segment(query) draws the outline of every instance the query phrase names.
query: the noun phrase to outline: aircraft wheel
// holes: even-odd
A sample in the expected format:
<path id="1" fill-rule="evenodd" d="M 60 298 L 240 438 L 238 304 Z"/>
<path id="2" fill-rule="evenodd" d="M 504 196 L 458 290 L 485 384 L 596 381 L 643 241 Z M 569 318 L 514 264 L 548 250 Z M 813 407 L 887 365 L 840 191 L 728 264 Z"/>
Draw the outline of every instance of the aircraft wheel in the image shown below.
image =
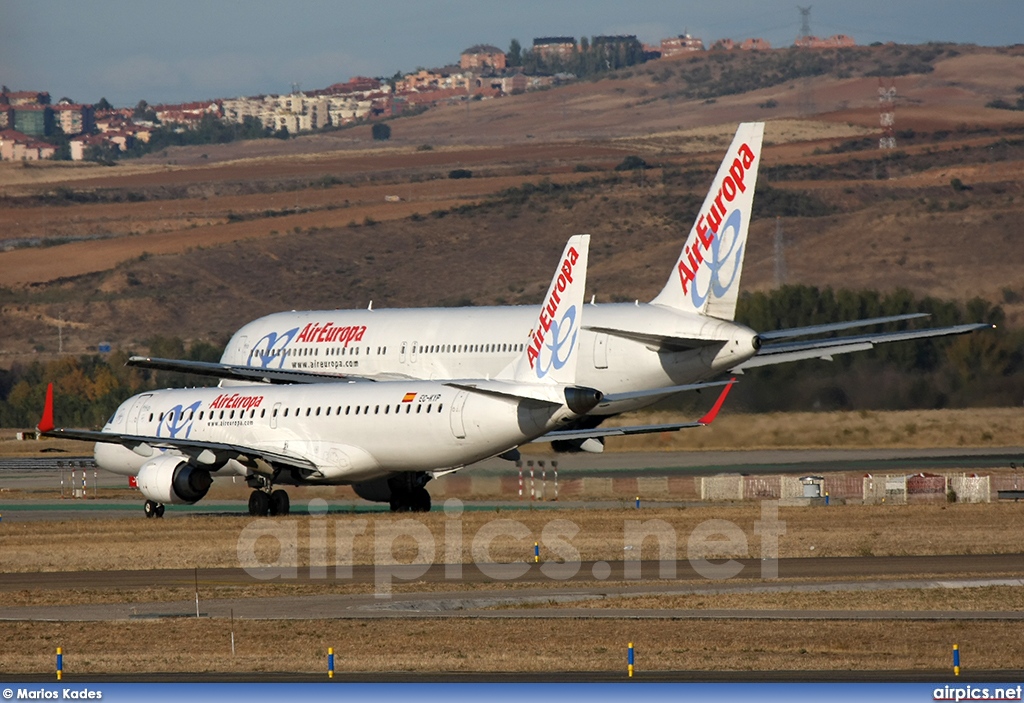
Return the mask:
<path id="1" fill-rule="evenodd" d="M 269 497 L 269 514 L 272 516 L 284 516 L 289 514 L 290 510 L 290 502 L 288 494 L 283 490 L 274 490 Z"/>
<path id="2" fill-rule="evenodd" d="M 424 488 L 421 487 L 414 490 L 411 497 L 411 507 L 414 512 L 429 512 L 431 508 L 431 500 L 429 492 Z"/>
<path id="3" fill-rule="evenodd" d="M 256 490 L 251 493 L 248 506 L 250 515 L 260 517 L 266 516 L 270 508 L 270 498 L 264 491 Z"/>
<path id="4" fill-rule="evenodd" d="M 157 507 L 157 503 L 151 500 L 147 500 L 144 505 L 144 510 L 146 518 L 152 518 L 156 516 Z"/>
<path id="5" fill-rule="evenodd" d="M 165 504 L 157 504 L 155 511 L 155 518 L 163 518 L 165 511 Z"/>

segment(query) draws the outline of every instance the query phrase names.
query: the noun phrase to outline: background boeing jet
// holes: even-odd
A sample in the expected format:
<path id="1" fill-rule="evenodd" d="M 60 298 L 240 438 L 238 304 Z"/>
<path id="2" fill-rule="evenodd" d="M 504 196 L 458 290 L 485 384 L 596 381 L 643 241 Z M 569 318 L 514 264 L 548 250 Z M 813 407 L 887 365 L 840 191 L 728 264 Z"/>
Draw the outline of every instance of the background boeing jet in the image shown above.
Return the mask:
<path id="1" fill-rule="evenodd" d="M 595 427 L 606 417 L 645 406 L 665 397 L 728 373 L 740 373 L 750 368 L 866 350 L 879 343 L 961 334 L 991 326 L 982 324 L 822 338 L 824 334 L 927 316 L 911 314 L 782 330 L 758 332 L 734 321 L 763 137 L 764 123 L 741 123 L 662 291 L 648 303 L 587 304 L 586 322 L 579 331 L 579 383 L 605 391 L 604 400 L 576 423 L 580 428 Z M 273 314 L 246 324 L 231 338 L 219 364 L 135 357 L 128 364 L 150 368 L 198 373 L 233 381 L 283 383 L 347 380 L 443 379 L 493 376 L 527 348 L 539 330 L 524 335 L 535 313 L 531 306 L 296 311 Z M 565 353 L 570 336 L 558 319 L 544 324 L 544 344 L 554 360 Z M 596 441 L 574 440 L 556 444 L 556 449 L 601 451 L 603 445 Z"/>

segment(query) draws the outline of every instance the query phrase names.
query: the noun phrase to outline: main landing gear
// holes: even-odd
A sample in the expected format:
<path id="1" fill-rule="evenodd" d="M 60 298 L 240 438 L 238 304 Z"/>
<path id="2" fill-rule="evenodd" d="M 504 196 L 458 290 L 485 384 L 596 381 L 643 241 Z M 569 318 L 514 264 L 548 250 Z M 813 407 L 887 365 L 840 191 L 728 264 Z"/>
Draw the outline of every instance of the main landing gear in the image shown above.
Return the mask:
<path id="1" fill-rule="evenodd" d="M 151 500 L 147 500 L 144 505 L 144 511 L 147 518 L 162 518 L 165 511 L 165 505 Z"/>
<path id="2" fill-rule="evenodd" d="M 388 479 L 388 486 L 391 492 L 390 507 L 391 512 L 429 512 L 431 508 L 431 496 L 424 486 L 430 477 L 424 473 L 405 473 Z"/>
<path id="3" fill-rule="evenodd" d="M 281 516 L 288 515 L 290 511 L 290 500 L 288 494 L 283 490 L 271 490 L 268 486 L 266 489 L 260 488 L 253 491 L 250 496 L 248 504 L 249 514 L 253 516 L 263 517 L 268 515 L 273 516 Z"/>

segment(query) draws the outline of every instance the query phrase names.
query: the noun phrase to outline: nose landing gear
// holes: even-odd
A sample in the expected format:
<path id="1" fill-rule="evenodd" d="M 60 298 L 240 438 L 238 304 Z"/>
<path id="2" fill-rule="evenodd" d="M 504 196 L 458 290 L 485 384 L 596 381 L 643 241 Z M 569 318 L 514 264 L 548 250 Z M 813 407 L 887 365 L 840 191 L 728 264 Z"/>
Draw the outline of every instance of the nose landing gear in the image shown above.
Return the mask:
<path id="1" fill-rule="evenodd" d="M 151 500 L 147 500 L 144 505 L 144 511 L 147 518 L 162 518 L 165 511 L 165 505 Z"/>

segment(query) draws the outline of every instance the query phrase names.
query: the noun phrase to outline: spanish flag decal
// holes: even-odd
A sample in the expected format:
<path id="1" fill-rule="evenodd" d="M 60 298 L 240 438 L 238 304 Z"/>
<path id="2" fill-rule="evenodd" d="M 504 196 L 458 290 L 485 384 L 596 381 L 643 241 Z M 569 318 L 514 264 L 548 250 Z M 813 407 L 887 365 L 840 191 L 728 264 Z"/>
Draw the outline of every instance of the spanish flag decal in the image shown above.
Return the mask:
<path id="1" fill-rule="evenodd" d="M 414 401 L 418 394 L 414 392 L 410 392 L 405 394 L 402 401 L 404 403 L 409 403 Z"/>

